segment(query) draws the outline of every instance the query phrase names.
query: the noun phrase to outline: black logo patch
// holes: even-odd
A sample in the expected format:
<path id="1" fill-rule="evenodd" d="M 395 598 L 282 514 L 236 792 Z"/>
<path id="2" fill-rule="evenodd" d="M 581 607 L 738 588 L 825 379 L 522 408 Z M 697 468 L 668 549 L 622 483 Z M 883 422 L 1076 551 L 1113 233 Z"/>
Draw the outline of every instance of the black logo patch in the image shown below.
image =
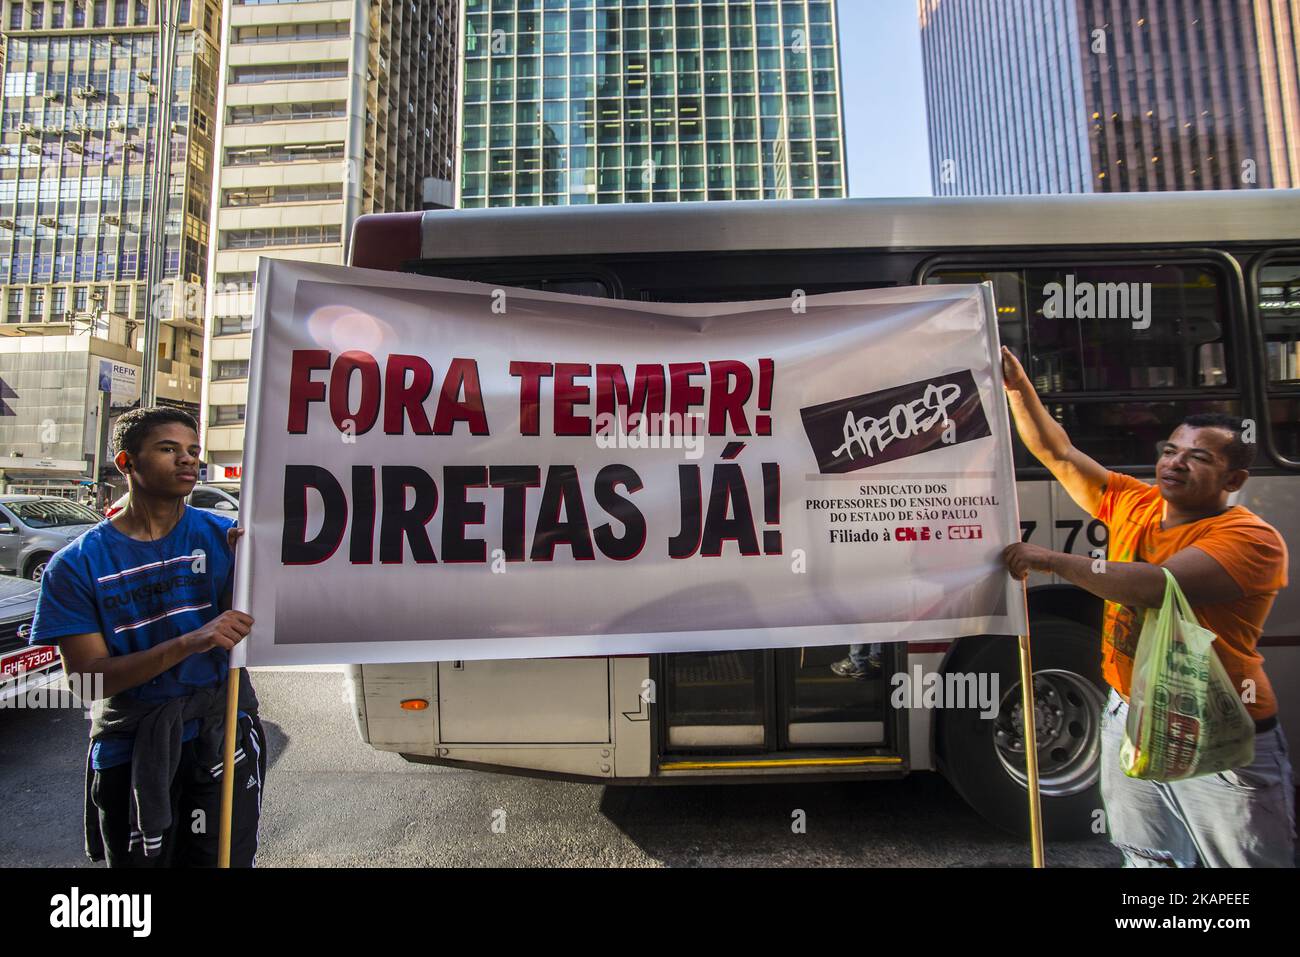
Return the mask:
<path id="1" fill-rule="evenodd" d="M 963 371 L 801 409 L 801 416 L 821 473 L 845 473 L 919 454 L 948 445 L 953 445 L 992 435 L 971 370 Z"/>

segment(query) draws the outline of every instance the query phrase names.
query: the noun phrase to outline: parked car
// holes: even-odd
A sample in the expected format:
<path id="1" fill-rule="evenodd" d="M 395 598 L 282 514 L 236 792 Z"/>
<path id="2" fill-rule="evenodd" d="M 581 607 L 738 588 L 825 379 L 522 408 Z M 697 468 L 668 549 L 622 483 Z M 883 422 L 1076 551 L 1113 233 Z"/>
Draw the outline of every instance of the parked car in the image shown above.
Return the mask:
<path id="1" fill-rule="evenodd" d="M 40 589 L 39 583 L 12 575 L 0 575 L 0 703 L 57 680 L 63 672 L 57 646 L 28 646 L 28 639 Z M 20 672 L 25 676 L 19 681 Z"/>
<path id="2" fill-rule="evenodd" d="M 197 484 L 186 501 L 190 506 L 234 517 L 238 514 L 240 485 Z M 105 509 L 105 517 L 111 518 L 125 508 L 129 497 L 129 493 L 121 496 Z"/>
<path id="3" fill-rule="evenodd" d="M 0 570 L 39 582 L 49 560 L 54 554 L 100 521 L 102 517 L 88 507 L 63 497 L 15 494 L 0 496 Z"/>
<path id="4" fill-rule="evenodd" d="M 240 485 L 197 484 L 192 491 L 187 501 L 190 506 L 235 517 L 239 511 Z"/>

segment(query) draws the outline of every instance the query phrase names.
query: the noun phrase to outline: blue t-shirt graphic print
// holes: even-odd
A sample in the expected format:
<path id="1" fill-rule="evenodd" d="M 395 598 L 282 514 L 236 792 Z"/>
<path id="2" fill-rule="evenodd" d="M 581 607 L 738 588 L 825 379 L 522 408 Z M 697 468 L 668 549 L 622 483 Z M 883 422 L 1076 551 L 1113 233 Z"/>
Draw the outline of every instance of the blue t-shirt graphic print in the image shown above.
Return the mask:
<path id="1" fill-rule="evenodd" d="M 220 614 L 224 597 L 233 584 L 233 556 L 226 539 L 234 520 L 185 506 L 181 519 L 168 535 L 154 542 L 131 539 L 105 520 L 56 554 L 45 571 L 30 640 L 31 644 L 55 644 L 64 636 L 101 632 L 111 655 L 123 655 L 141 651 L 196 629 Z M 218 648 L 189 657 L 145 684 L 127 692 L 143 702 L 161 702 L 224 681 L 228 665 L 228 653 Z M 96 770 L 128 762 L 131 756 L 131 740 L 106 739 L 96 744 L 91 761 Z M 198 733 L 199 721 L 186 722 L 183 739 L 188 741 Z"/>

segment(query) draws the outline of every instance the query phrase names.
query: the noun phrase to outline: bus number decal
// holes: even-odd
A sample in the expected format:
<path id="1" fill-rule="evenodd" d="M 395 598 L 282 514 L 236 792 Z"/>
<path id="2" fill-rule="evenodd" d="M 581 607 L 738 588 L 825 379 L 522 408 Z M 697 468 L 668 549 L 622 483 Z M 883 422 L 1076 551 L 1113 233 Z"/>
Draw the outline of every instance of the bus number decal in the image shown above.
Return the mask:
<path id="1" fill-rule="evenodd" d="M 1108 533 L 1104 522 L 1094 519 L 1087 524 L 1086 531 L 1086 539 L 1093 549 L 1104 548 L 1108 539 Z M 1069 530 L 1063 550 L 1067 553 L 1073 553 L 1075 543 L 1079 534 L 1084 528 L 1084 520 L 1058 520 L 1055 524 L 1057 529 Z"/>
<path id="2" fill-rule="evenodd" d="M 1056 529 L 1070 529 L 1064 546 L 1063 551 L 1067 553 L 1072 553 L 1075 540 L 1083 526 L 1083 520 L 1059 520 L 1055 523 Z"/>

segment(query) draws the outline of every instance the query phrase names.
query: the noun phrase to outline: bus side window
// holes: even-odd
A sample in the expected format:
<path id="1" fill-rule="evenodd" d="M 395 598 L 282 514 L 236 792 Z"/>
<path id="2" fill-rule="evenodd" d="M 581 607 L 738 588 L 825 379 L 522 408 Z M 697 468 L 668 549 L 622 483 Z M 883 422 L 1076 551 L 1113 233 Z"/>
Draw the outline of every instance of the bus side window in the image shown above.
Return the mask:
<path id="1" fill-rule="evenodd" d="M 610 283 L 603 279 L 567 275 L 555 278 L 545 275 L 512 273 L 507 275 L 490 268 L 422 268 L 414 270 L 420 273 L 498 286 L 504 289 L 517 288 L 564 294 L 605 298 L 617 298 Z"/>
<path id="2" fill-rule="evenodd" d="M 1152 467 L 1155 442 L 1165 438 L 1182 416 L 1196 412 L 1222 411 L 1240 414 L 1242 408 L 1230 361 L 1233 344 L 1224 288 L 1215 269 L 1207 265 L 1146 262 L 1111 264 L 1081 262 L 1075 265 L 990 269 L 937 269 L 927 282 L 993 282 L 1002 341 L 1019 354 L 1041 398 L 1078 447 L 1109 467 Z M 1016 440 L 1018 467 L 1035 465 Z"/>
<path id="3" fill-rule="evenodd" d="M 1300 462 L 1300 261 L 1277 261 L 1261 267 L 1258 272 L 1256 299 L 1265 344 L 1266 376 L 1269 415 L 1274 443 L 1278 454 L 1292 462 Z"/>

